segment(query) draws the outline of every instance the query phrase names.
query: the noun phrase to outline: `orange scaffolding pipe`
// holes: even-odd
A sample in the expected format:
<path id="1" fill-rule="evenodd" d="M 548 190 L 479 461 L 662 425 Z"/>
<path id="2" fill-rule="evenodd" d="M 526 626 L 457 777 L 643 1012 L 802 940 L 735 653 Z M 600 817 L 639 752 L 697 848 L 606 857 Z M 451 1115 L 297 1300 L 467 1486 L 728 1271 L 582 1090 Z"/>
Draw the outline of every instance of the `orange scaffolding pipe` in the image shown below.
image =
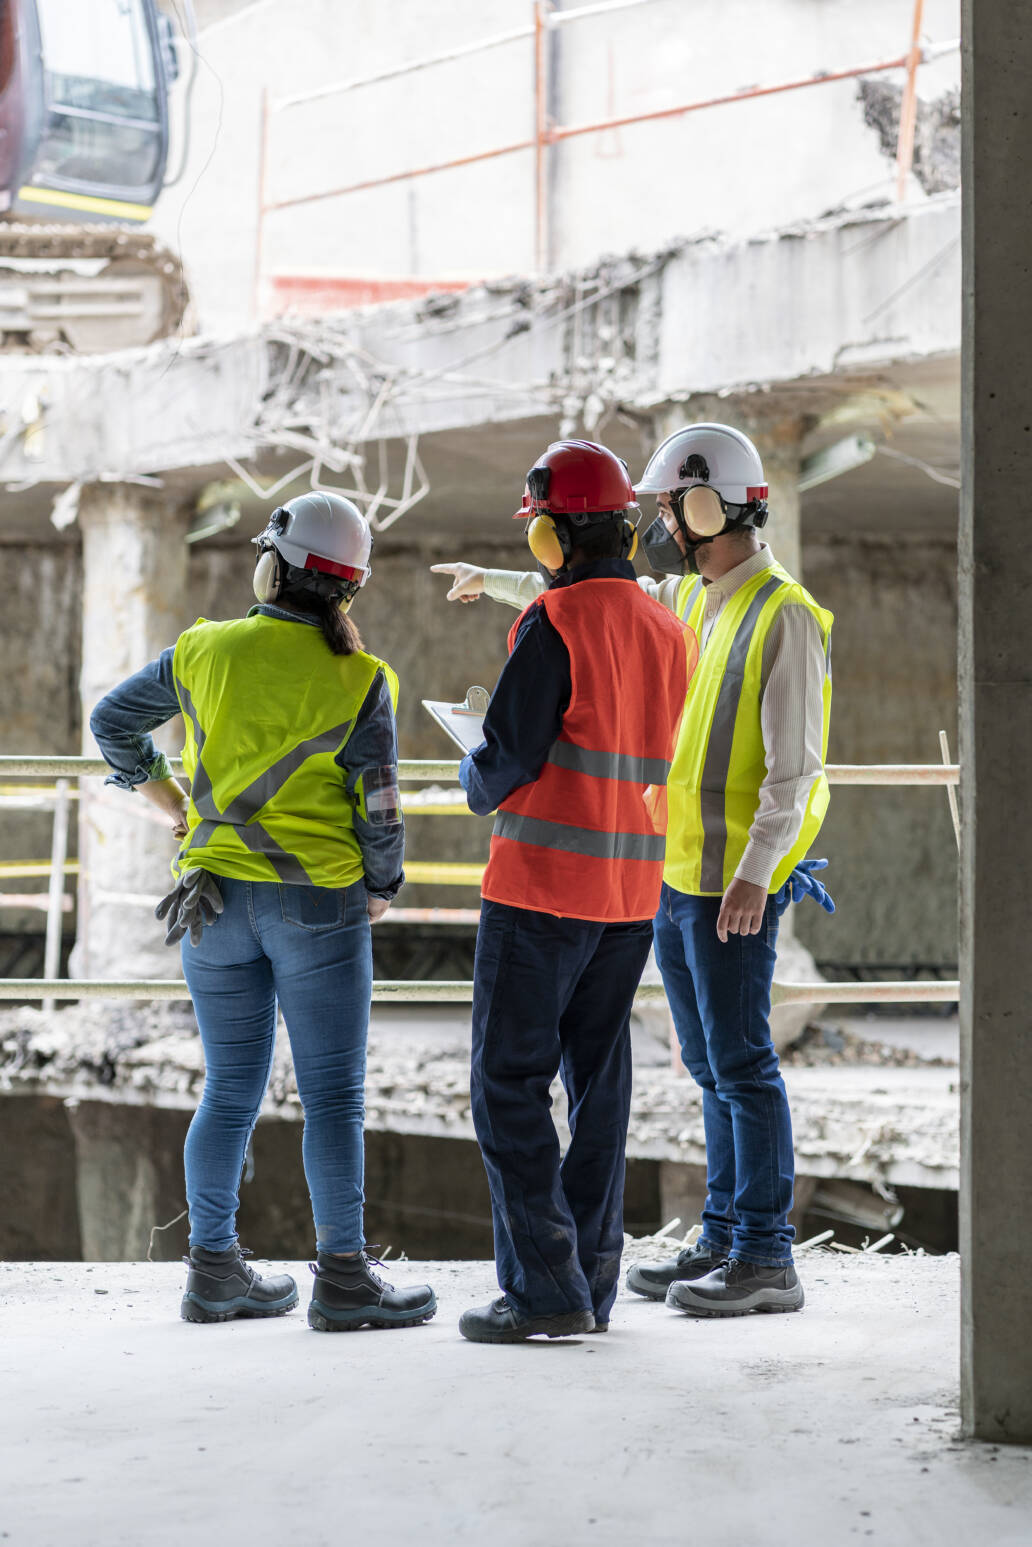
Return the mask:
<path id="1" fill-rule="evenodd" d="M 921 60 L 920 34 L 923 16 L 924 0 L 915 0 L 913 19 L 911 48 L 907 57 L 907 79 L 902 98 L 897 149 L 897 202 L 903 202 L 907 179 L 912 166 L 916 121 L 916 86 L 917 70 Z"/>
<path id="2" fill-rule="evenodd" d="M 815 74 L 766 86 L 754 86 L 665 108 L 567 126 L 552 124 L 548 116 L 548 31 L 559 22 L 579 16 L 553 12 L 551 0 L 533 0 L 533 27 L 482 42 L 482 47 L 524 36 L 532 37 L 534 48 L 534 136 L 462 156 L 272 202 L 267 197 L 268 159 L 271 110 L 300 103 L 308 97 L 288 98 L 281 104 L 270 104 L 267 90 L 262 93 L 258 183 L 259 202 L 254 285 L 255 311 L 260 310 L 265 220 L 269 214 L 475 165 L 531 150 L 535 157 L 535 256 L 537 271 L 544 272 L 549 247 L 547 181 L 549 149 L 563 141 L 651 122 L 659 122 L 714 108 L 899 69 L 908 72 L 902 102 L 897 154 L 897 198 L 902 199 L 912 161 L 916 115 L 916 73 L 925 56 L 919 41 L 925 0 L 915 0 L 910 48 L 905 54 L 859 66 Z M 451 58 L 443 55 L 412 64 L 411 71 Z M 359 79 L 314 95 L 321 95 L 367 83 Z M 388 72 L 391 77 L 407 72 L 404 67 Z M 473 46 L 460 52 L 475 52 Z"/>
<path id="3" fill-rule="evenodd" d="M 909 52 L 893 59 L 762 87 L 749 87 L 728 94 L 697 100 L 670 108 L 602 120 L 582 125 L 546 127 L 543 132 L 545 143 L 549 145 L 571 138 L 679 116 L 692 112 L 905 67 L 910 57 Z M 266 204 L 263 212 L 269 213 L 359 192 L 474 164 L 538 148 L 540 135 L 509 144 L 431 164 Z"/>

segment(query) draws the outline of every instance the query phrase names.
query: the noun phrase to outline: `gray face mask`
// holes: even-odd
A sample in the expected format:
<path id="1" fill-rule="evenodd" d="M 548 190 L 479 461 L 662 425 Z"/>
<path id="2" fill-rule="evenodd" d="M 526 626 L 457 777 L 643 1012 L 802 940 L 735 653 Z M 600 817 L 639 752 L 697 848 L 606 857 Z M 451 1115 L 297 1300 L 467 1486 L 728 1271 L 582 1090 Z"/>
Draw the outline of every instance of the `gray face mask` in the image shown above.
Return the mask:
<path id="1" fill-rule="evenodd" d="M 674 575 L 684 575 L 686 571 L 686 558 L 675 538 L 667 529 L 664 519 L 661 515 L 655 519 L 643 533 L 641 543 L 643 553 L 650 567 L 658 572 Z"/>
<path id="2" fill-rule="evenodd" d="M 689 573 L 698 573 L 695 551 L 710 539 L 693 540 L 682 531 L 687 550 L 683 552 L 675 537 L 667 528 L 661 515 L 647 528 L 642 537 L 642 550 L 651 568 L 661 573 L 682 576 Z"/>

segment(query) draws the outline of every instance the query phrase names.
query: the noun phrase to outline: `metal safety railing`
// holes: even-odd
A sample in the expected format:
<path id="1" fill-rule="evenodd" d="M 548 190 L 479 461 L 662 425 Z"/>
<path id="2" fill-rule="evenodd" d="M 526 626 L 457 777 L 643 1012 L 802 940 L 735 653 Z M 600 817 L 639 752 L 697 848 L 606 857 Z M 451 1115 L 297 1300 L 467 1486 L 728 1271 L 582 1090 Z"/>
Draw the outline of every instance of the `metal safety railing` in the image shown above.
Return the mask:
<path id="1" fill-rule="evenodd" d="M 49 790 L 19 790 L 17 796 L 0 797 L 0 810 L 21 798 L 37 810 L 41 795 L 54 804 L 55 819 L 51 861 L 0 863 L 0 879 L 17 875 L 49 876 L 47 944 L 43 979 L 0 979 L 0 1000 L 43 999 L 45 1003 L 92 998 L 188 1000 L 189 994 L 182 980 L 61 980 L 57 975 L 63 900 L 64 876 L 78 871 L 78 862 L 66 860 L 68 806 L 75 793 L 68 788 L 69 779 L 107 775 L 108 767 L 100 758 L 0 756 L 0 778 L 52 777 L 58 782 Z M 960 998 L 958 980 L 932 981 L 773 983 L 773 1006 L 794 1004 L 905 1003 L 951 1003 Z M 839 785 L 946 788 L 958 843 L 959 819 L 956 803 L 959 766 L 950 762 L 945 732 L 940 733 L 942 765 L 828 765 L 828 782 Z M 467 980 L 376 980 L 371 994 L 375 1003 L 470 1003 L 474 986 Z M 479 886 L 485 866 L 474 862 L 410 862 L 405 866 L 409 883 Z M 459 763 L 453 760 L 401 760 L 398 769 L 401 782 L 450 783 L 457 781 Z M 465 804 L 436 791 L 429 800 L 403 793 L 402 807 L 410 812 L 469 815 Z M 448 922 L 472 922 L 472 910 L 406 910 L 422 921 L 445 914 Z M 662 984 L 640 985 L 635 1001 L 642 1005 L 666 1003 Z M 153 898 L 120 896 L 120 901 L 151 905 Z M 21 899 L 0 896 L 0 904 L 20 904 Z M 172 771 L 182 773 L 182 761 L 171 759 Z"/>
<path id="2" fill-rule="evenodd" d="M 266 222 L 271 214 L 526 152 L 534 152 L 534 201 L 535 259 L 538 273 L 547 268 L 549 249 L 549 156 L 555 147 L 571 139 L 684 116 L 690 113 L 896 70 L 905 71 L 897 145 L 896 199 L 902 201 L 913 159 L 919 66 L 960 48 L 960 39 L 924 46 L 920 40 L 925 0 L 914 0 L 910 47 L 899 55 L 765 85 L 749 85 L 727 93 L 685 101 L 674 105 L 576 124 L 559 124 L 548 116 L 553 85 L 548 36 L 571 23 L 648 4 L 654 0 L 605 0 L 557 11 L 550 0 L 533 0 L 529 23 L 384 70 L 331 83 L 309 91 L 273 98 L 266 87 L 262 92 L 259 140 L 258 201 L 254 280 L 255 314 L 261 311 Z M 533 132 L 520 140 L 291 197 L 272 199 L 268 185 L 271 125 L 273 117 L 316 102 L 473 57 L 501 46 L 524 41 L 533 45 Z"/>

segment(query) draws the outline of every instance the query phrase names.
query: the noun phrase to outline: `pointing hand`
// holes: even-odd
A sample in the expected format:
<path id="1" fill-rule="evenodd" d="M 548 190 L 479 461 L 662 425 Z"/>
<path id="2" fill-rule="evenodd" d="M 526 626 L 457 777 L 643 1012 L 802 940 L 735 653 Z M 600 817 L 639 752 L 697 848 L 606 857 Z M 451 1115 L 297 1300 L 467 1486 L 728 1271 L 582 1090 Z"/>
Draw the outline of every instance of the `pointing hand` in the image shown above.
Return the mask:
<path id="1" fill-rule="evenodd" d="M 454 582 L 447 594 L 447 600 L 451 601 L 458 600 L 465 603 L 477 601 L 483 592 L 485 585 L 485 573 L 483 569 L 464 563 L 430 565 L 431 572 L 447 574 L 453 577 Z"/>

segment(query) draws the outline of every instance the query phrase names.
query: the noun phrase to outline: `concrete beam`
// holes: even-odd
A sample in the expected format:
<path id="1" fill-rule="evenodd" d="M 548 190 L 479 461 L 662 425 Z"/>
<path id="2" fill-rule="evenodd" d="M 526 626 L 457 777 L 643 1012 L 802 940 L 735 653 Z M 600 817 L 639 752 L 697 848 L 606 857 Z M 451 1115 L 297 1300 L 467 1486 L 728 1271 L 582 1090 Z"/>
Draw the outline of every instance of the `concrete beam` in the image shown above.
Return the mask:
<path id="1" fill-rule="evenodd" d="M 952 193 L 915 210 L 843 215 L 733 247 L 718 243 L 687 248 L 650 283 L 659 293 L 659 352 L 652 390 L 657 398 L 677 396 L 690 380 L 695 391 L 789 382 L 867 369 L 896 361 L 958 353 L 960 344 L 960 207 Z"/>
<path id="2" fill-rule="evenodd" d="M 963 1424 L 970 1435 L 993 1440 L 1032 1442 L 1032 1217 L 1032 1146 L 1029 1142 L 1028 1093 L 1032 1085 L 1032 958 L 1028 946 L 1028 879 L 1032 869 L 1032 827 L 1029 823 L 1024 778 L 1032 755 L 1032 612 L 1028 604 L 1032 556 L 1014 521 L 1015 505 L 1032 479 L 1032 371 L 1020 342 L 1032 332 L 1032 210 L 1027 199 L 1013 197 L 1032 178 L 1032 31 L 992 5 L 964 0 L 964 278 L 963 469 L 960 534 L 960 719 L 963 831 L 961 914 L 961 1065 L 963 1090 L 961 1207 Z"/>
<path id="3" fill-rule="evenodd" d="M 78 359 L 0 356 L 0 478 L 4 483 L 93 481 L 216 464 L 228 456 L 244 460 L 279 443 L 297 454 L 315 433 L 327 446 L 477 427 L 563 413 L 591 427 L 614 404 L 648 409 L 695 394 L 798 387 L 793 413 L 828 405 L 820 383 L 899 362 L 956 355 L 959 347 L 959 212 L 955 197 L 946 196 L 903 214 L 851 214 L 741 245 L 705 240 L 648 259 L 622 258 L 582 275 L 538 283 L 515 281 L 445 297 L 366 308 L 315 321 L 285 321 L 234 339 L 173 339 L 140 351 Z M 757 413 L 786 410 L 757 402 Z"/>

